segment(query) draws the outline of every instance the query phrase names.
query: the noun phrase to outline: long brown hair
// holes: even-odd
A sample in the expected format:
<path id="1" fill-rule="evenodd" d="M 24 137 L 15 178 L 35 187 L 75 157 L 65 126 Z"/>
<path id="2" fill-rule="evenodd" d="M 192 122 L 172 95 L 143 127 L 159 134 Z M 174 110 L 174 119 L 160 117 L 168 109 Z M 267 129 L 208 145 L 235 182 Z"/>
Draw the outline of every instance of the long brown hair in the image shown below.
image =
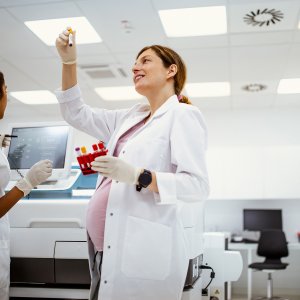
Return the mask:
<path id="1" fill-rule="evenodd" d="M 2 99 L 3 95 L 3 87 L 5 83 L 4 76 L 2 72 L 0 70 L 0 99 Z"/>
<path id="2" fill-rule="evenodd" d="M 145 51 L 149 49 L 153 50 L 155 52 L 157 56 L 161 58 L 163 65 L 167 68 L 174 64 L 177 66 L 177 72 L 174 77 L 174 86 L 175 94 L 177 95 L 179 102 L 188 104 L 192 104 L 189 99 L 185 96 L 181 94 L 181 92 L 183 88 L 186 81 L 186 73 L 187 73 L 185 64 L 181 57 L 173 50 L 167 47 L 159 45 L 153 45 L 151 46 L 147 46 L 142 49 L 141 49 L 136 58 L 137 58 Z"/>

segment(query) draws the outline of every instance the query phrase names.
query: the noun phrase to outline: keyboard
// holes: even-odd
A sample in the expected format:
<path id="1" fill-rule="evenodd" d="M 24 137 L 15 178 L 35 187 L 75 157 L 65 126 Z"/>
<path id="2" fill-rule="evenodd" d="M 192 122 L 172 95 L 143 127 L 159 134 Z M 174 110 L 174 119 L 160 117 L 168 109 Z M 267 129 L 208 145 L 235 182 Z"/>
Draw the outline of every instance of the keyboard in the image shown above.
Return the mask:
<path id="1" fill-rule="evenodd" d="M 257 240 L 247 239 L 243 239 L 242 243 L 243 241 L 243 243 L 254 244 L 259 242 Z"/>

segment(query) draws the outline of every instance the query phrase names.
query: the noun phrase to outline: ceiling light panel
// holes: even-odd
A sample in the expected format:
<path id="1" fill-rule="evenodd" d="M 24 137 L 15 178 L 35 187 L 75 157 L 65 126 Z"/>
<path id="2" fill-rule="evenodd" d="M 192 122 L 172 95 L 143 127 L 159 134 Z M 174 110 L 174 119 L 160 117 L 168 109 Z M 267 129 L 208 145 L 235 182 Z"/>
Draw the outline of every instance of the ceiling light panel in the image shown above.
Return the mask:
<path id="1" fill-rule="evenodd" d="M 48 46 L 55 46 L 55 41 L 58 36 L 66 27 L 70 27 L 76 31 L 76 44 L 85 44 L 98 43 L 103 41 L 94 28 L 90 23 L 85 17 L 75 17 L 73 18 L 68 18 L 52 19 L 44 20 L 28 21 L 24 22 L 27 27 Z"/>
<path id="2" fill-rule="evenodd" d="M 223 97 L 230 96 L 230 83 L 228 82 L 204 82 L 202 83 L 187 83 L 185 87 L 186 90 L 189 97 L 193 98 L 196 97 Z"/>
<path id="3" fill-rule="evenodd" d="M 280 94 L 296 94 L 300 93 L 300 78 L 292 78 L 288 79 L 281 79 L 278 86 L 277 93 Z"/>
<path id="4" fill-rule="evenodd" d="M 95 88 L 95 92 L 104 100 L 109 101 L 115 101 L 132 100 L 136 100 L 141 99 L 144 97 L 142 95 L 138 94 L 133 86 L 118 86 L 114 87 L 103 87 Z"/>
<path id="5" fill-rule="evenodd" d="M 32 105 L 39 105 L 52 104 L 56 104 L 58 103 L 55 95 L 49 91 L 47 90 L 37 90 L 33 91 L 25 91 L 11 92 L 10 95 L 19 101 L 25 104 Z"/>
<path id="6" fill-rule="evenodd" d="M 159 10 L 159 15 L 166 34 L 169 37 L 180 37 L 197 36 L 216 35 L 223 34 L 227 33 L 227 27 L 226 6 L 212 6 L 208 7 L 185 8 L 181 9 Z"/>

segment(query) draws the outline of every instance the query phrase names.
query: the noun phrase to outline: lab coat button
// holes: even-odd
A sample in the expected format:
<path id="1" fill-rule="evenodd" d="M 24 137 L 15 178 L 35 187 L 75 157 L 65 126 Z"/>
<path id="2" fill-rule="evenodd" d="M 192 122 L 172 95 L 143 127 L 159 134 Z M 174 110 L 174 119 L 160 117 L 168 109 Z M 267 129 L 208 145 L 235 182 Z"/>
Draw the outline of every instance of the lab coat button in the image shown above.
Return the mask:
<path id="1" fill-rule="evenodd" d="M 123 150 L 122 152 L 124 155 L 125 151 L 125 150 Z"/>
<path id="2" fill-rule="evenodd" d="M 107 282 L 108 281 L 104 280 L 104 284 L 107 284 Z"/>
<path id="3" fill-rule="evenodd" d="M 110 216 L 113 216 L 113 213 L 110 213 Z"/>
<path id="4" fill-rule="evenodd" d="M 110 249 L 111 247 L 109 244 L 107 248 Z"/>

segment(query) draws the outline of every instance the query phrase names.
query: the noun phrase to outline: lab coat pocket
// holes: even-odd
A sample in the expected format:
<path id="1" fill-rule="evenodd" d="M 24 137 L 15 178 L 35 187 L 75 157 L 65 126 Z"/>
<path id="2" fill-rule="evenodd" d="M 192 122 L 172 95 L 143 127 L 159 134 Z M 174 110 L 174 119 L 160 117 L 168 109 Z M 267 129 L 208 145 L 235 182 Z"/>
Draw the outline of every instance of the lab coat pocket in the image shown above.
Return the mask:
<path id="1" fill-rule="evenodd" d="M 0 289 L 8 286 L 9 284 L 9 280 L 10 272 L 9 274 L 10 268 L 10 264 L 9 245 L 9 241 L 5 240 L 0 240 Z"/>
<path id="2" fill-rule="evenodd" d="M 172 235 L 171 227 L 135 217 L 129 217 L 127 221 L 126 230 L 124 241 L 124 250 L 123 252 L 121 269 L 124 274 L 128 277 L 140 279 L 163 280 L 169 275 L 171 263 Z"/>

